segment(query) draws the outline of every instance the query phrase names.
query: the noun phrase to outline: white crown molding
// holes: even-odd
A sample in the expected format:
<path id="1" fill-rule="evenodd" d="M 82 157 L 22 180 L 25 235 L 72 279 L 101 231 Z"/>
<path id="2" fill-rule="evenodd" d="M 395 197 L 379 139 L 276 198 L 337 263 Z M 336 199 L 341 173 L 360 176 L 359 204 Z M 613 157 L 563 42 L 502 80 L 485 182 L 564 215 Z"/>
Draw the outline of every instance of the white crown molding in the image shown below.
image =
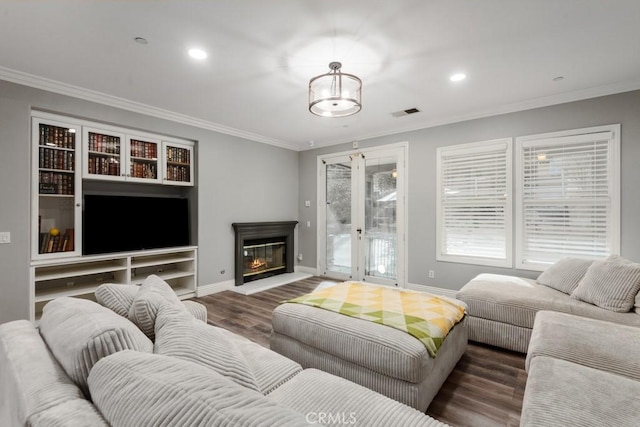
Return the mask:
<path id="1" fill-rule="evenodd" d="M 137 102 L 50 79 L 30 74 L 0 66 L 0 79 L 14 83 L 89 101 L 155 117 L 196 127 L 246 139 L 291 150 L 298 151 L 300 147 L 296 144 L 286 142 L 204 120 Z"/>
<path id="2" fill-rule="evenodd" d="M 299 152 L 346 143 L 387 136 L 455 123 L 522 111 L 588 99 L 636 90 L 640 89 L 640 79 L 625 82 L 621 82 L 547 96 L 487 109 L 471 114 L 445 117 L 435 120 L 421 122 L 413 126 L 386 132 L 378 132 L 324 142 L 315 141 L 313 147 L 302 145 L 298 148 Z"/>

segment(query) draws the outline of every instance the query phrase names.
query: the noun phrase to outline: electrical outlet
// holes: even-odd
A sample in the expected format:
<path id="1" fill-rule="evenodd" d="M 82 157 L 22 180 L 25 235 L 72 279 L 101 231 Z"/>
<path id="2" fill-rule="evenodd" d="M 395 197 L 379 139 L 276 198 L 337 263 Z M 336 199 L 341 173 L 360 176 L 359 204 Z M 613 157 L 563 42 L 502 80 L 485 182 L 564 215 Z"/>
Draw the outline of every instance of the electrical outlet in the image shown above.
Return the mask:
<path id="1" fill-rule="evenodd" d="M 352 148 L 358 148 L 358 141 L 353 141 L 352 144 Z"/>
<path id="2" fill-rule="evenodd" d="M 0 244 L 7 244 L 11 242 L 11 239 L 10 232 L 0 232 Z"/>
<path id="3" fill-rule="evenodd" d="M 311 221 L 307 221 L 307 223 L 306 223 L 308 228 L 312 227 L 311 226 Z"/>
<path id="4" fill-rule="evenodd" d="M 428 272 L 428 276 L 431 280 L 432 279 L 435 277 L 435 273 L 434 270 L 429 270 Z"/>
<path id="5" fill-rule="evenodd" d="M 310 207 L 311 205 L 311 201 L 307 200 L 304 202 L 305 206 L 306 207 Z"/>
<path id="6" fill-rule="evenodd" d="M 299 260 L 297 261 L 302 261 L 303 259 L 303 254 L 301 253 L 299 253 L 297 259 Z"/>

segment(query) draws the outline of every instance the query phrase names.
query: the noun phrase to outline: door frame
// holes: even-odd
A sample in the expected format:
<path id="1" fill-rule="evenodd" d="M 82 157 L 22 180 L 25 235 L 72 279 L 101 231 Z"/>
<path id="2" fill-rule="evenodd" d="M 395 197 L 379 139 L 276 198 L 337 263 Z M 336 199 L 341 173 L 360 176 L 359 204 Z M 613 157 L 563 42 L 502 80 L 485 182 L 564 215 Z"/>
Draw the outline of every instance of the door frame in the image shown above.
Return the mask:
<path id="1" fill-rule="evenodd" d="M 398 161 L 398 175 L 402 174 L 403 186 L 402 194 L 398 194 L 397 200 L 402 212 L 397 218 L 398 230 L 398 241 L 397 245 L 398 255 L 397 287 L 406 288 L 408 281 L 408 206 L 407 200 L 409 171 L 408 166 L 408 157 L 409 145 L 408 141 L 363 148 L 356 148 L 346 151 L 317 155 L 317 165 L 316 178 L 317 188 L 316 192 L 317 196 L 316 204 L 317 208 L 317 234 L 316 238 L 317 244 L 316 270 L 320 276 L 326 272 L 326 217 L 325 184 L 321 179 L 325 163 L 325 159 L 343 156 L 347 157 L 359 154 L 366 154 L 374 152 L 402 148 L 404 153 Z M 351 260 L 359 263 L 361 259 Z M 344 279 L 344 277 L 335 277 L 339 279 Z"/>

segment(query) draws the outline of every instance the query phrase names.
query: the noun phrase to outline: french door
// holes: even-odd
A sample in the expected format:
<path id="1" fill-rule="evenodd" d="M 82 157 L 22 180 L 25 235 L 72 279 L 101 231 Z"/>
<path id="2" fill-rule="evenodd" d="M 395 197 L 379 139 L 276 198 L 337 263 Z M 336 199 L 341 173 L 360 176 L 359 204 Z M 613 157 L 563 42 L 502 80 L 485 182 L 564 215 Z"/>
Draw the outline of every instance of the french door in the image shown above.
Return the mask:
<path id="1" fill-rule="evenodd" d="M 319 232 L 318 247 L 319 271 L 326 276 L 344 280 L 357 280 L 387 285 L 404 287 L 406 282 L 405 205 L 406 173 L 406 144 L 400 144 L 345 153 L 318 157 L 319 177 Z"/>

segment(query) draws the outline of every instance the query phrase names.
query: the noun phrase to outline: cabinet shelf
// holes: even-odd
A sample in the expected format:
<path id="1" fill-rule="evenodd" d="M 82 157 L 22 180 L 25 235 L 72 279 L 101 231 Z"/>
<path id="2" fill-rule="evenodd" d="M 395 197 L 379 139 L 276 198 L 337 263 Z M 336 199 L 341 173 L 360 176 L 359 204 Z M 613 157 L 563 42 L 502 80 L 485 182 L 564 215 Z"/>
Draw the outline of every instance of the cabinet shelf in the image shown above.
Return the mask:
<path id="1" fill-rule="evenodd" d="M 51 267 L 42 267 L 36 270 L 35 279 L 37 282 L 42 281 L 54 280 L 64 278 L 70 278 L 104 273 L 108 272 L 125 271 L 128 267 L 116 264 L 95 266 L 91 263 L 88 265 L 83 264 L 77 265 L 66 265 Z"/>
<path id="2" fill-rule="evenodd" d="M 97 151 L 88 151 L 88 154 L 91 155 L 97 155 L 101 156 L 118 158 L 120 157 L 120 153 L 112 153 Z"/>
<path id="3" fill-rule="evenodd" d="M 154 274 L 166 281 L 181 299 L 195 296 L 197 268 L 197 246 L 185 247 L 79 257 L 67 260 L 54 259 L 34 261 L 31 267 L 31 272 L 33 291 L 32 320 L 38 319 L 46 302 L 56 298 L 66 296 L 88 298 L 94 298 L 93 292 L 103 283 L 116 283 L 141 285 L 150 274 Z"/>
<path id="4" fill-rule="evenodd" d="M 93 294 L 97 288 L 102 283 L 93 283 L 91 284 L 85 284 L 69 286 L 68 289 L 58 288 L 54 288 L 46 290 L 36 290 L 35 301 L 36 303 L 43 302 L 62 297 L 70 297 L 82 295 Z"/>
<path id="5" fill-rule="evenodd" d="M 169 270 L 161 272 L 155 272 L 154 274 L 162 279 L 166 281 L 174 279 L 193 276 L 194 273 L 189 271 L 173 270 Z M 148 275 L 144 274 L 145 275 L 136 275 L 132 276 L 131 283 L 136 285 L 142 284 Z"/>

